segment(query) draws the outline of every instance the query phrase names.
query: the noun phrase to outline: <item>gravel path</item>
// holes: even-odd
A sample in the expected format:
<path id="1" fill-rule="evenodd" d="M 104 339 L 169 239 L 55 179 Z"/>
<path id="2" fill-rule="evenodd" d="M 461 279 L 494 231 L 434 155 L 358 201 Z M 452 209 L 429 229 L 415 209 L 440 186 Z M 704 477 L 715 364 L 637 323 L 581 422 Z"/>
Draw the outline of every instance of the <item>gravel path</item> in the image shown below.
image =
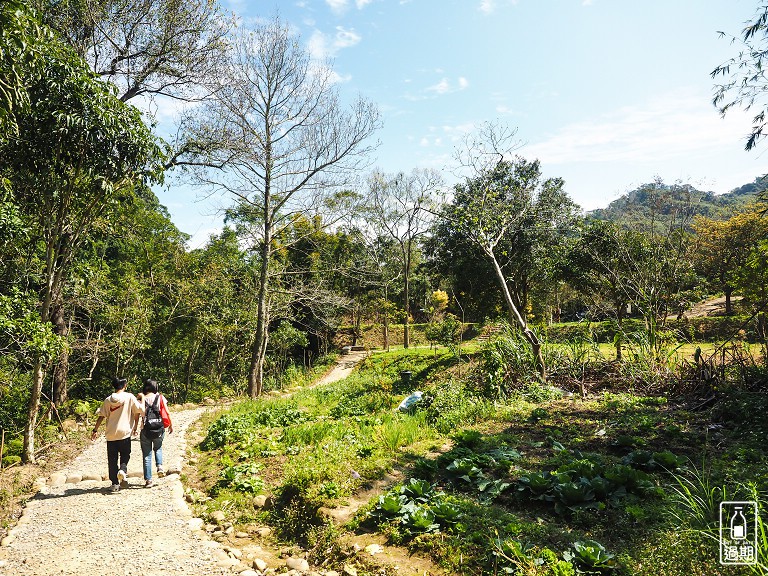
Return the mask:
<path id="1" fill-rule="evenodd" d="M 0 549 L 0 576 L 21 576 L 73 575 L 82 576 L 166 576 L 170 574 L 184 576 L 216 576 L 230 574 L 231 560 L 223 550 L 198 530 L 191 530 L 188 523 L 191 514 L 184 500 L 183 488 L 177 472 L 156 480 L 155 487 L 144 489 L 141 451 L 138 440 L 133 440 L 129 468 L 129 487 L 116 494 L 109 494 L 109 480 L 84 480 L 75 482 L 79 477 L 98 476 L 107 477 L 106 442 L 103 435 L 57 475 L 52 475 L 45 487 L 29 502 L 17 526 L 11 530 Z M 174 434 L 166 435 L 163 448 L 165 469 L 171 472 L 180 470 L 184 455 L 186 430 L 206 409 L 199 408 L 173 413 Z M 67 484 L 54 486 L 63 480 L 67 478 Z"/>
<path id="2" fill-rule="evenodd" d="M 232 553 L 207 537 L 200 529 L 203 521 L 194 518 L 184 499 L 183 487 L 179 478 L 186 447 L 185 437 L 188 427 L 204 413 L 206 407 L 173 412 L 174 434 L 166 435 L 163 446 L 164 465 L 169 475 L 161 479 L 155 478 L 155 487 L 144 488 L 141 450 L 138 440 L 133 440 L 129 466 L 129 486 L 115 494 L 109 492 L 110 483 L 107 477 L 106 442 L 103 435 L 65 468 L 47 479 L 38 479 L 39 491 L 28 503 L 18 523 L 0 543 L 0 576 L 228 576 L 250 567 L 237 560 Z M 336 366 L 316 384 L 328 383 L 345 378 L 367 352 L 354 352 L 340 358 Z"/>

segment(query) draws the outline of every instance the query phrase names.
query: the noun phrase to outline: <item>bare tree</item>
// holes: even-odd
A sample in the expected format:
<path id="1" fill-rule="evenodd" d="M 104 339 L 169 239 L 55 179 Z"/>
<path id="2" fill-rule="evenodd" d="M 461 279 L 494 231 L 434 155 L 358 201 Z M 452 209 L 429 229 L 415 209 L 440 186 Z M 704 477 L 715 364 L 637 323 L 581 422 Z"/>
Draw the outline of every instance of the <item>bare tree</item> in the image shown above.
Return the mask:
<path id="1" fill-rule="evenodd" d="M 196 99 L 205 93 L 200 91 L 208 79 L 222 67 L 226 49 L 226 36 L 231 24 L 214 0 L 89 0 L 69 1 L 36 0 L 46 22 L 59 32 L 89 64 L 96 74 L 117 86 L 120 99 L 126 101 L 138 96 L 152 97 L 158 95 L 179 99 Z"/>
<path id="2" fill-rule="evenodd" d="M 359 96 L 347 109 L 341 104 L 329 65 L 316 65 L 299 43 L 299 39 L 277 17 L 250 32 L 243 30 L 232 40 L 231 60 L 216 84 L 211 87 L 212 98 L 185 125 L 185 136 L 199 145 L 193 172 L 197 183 L 206 186 L 213 193 L 226 193 L 236 199 L 238 217 L 251 236 L 253 246 L 260 255 L 260 274 L 256 284 L 258 309 L 248 380 L 248 392 L 253 398 L 261 394 L 270 315 L 270 276 L 275 251 L 285 247 L 276 240 L 299 218 L 322 213 L 324 225 L 332 225 L 336 220 L 331 216 L 345 203 L 341 187 L 355 171 L 359 170 L 372 146 L 365 143 L 380 124 L 378 111 L 373 104 Z"/>
<path id="3" fill-rule="evenodd" d="M 443 185 L 442 177 L 436 171 L 427 169 L 414 169 L 410 174 L 400 173 L 391 176 L 376 172 L 369 178 L 370 206 L 371 217 L 370 226 L 376 231 L 392 238 L 399 247 L 403 284 L 403 305 L 405 314 L 403 343 L 404 349 L 410 346 L 410 279 L 415 251 L 421 238 L 429 231 L 437 193 Z"/>

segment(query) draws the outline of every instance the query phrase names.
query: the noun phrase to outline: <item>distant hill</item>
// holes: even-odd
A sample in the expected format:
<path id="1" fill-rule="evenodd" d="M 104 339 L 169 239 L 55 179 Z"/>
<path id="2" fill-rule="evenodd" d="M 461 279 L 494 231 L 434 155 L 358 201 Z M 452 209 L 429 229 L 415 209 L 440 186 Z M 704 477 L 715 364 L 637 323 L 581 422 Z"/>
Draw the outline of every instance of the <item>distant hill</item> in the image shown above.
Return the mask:
<path id="1" fill-rule="evenodd" d="M 612 202 L 606 208 L 593 210 L 587 213 L 588 217 L 631 224 L 648 224 L 653 220 L 668 220 L 671 214 L 699 215 L 716 219 L 726 219 L 749 203 L 755 201 L 760 193 L 768 189 L 768 177 L 757 177 L 753 183 L 745 184 L 726 193 L 718 195 L 710 191 L 701 191 L 689 185 L 678 185 L 648 184 L 641 186 Z"/>

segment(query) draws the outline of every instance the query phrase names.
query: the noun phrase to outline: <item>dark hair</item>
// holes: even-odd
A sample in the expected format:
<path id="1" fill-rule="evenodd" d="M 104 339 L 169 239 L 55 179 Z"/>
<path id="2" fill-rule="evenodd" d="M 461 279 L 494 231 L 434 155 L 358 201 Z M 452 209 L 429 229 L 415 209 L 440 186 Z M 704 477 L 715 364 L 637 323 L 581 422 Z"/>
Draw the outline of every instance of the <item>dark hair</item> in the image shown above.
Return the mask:
<path id="1" fill-rule="evenodd" d="M 157 381 L 149 378 L 144 380 L 143 389 L 143 394 L 153 393 L 157 393 L 158 389 Z"/>
<path id="2" fill-rule="evenodd" d="M 114 377 L 112 380 L 113 387 L 117 390 L 119 390 L 125 388 L 127 384 L 127 379 L 123 378 Z"/>

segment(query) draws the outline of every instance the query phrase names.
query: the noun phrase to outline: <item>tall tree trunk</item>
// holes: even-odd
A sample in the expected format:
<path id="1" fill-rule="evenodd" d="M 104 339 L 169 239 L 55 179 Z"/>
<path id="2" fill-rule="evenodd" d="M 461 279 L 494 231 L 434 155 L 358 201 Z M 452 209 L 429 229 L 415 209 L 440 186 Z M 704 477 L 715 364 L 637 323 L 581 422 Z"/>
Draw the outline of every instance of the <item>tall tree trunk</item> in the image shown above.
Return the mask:
<path id="1" fill-rule="evenodd" d="M 403 346 L 405 349 L 409 348 L 410 342 L 410 328 L 409 324 L 410 314 L 410 299 L 409 295 L 410 283 L 409 275 L 410 261 L 410 257 L 407 252 L 404 259 L 405 264 L 404 269 L 404 310 L 405 314 L 403 338 Z M 408 248 L 408 253 L 410 250 L 410 245 Z"/>
<path id="2" fill-rule="evenodd" d="M 726 285 L 724 292 L 725 296 L 725 313 L 728 317 L 733 314 L 732 301 L 732 295 L 733 289 L 729 286 Z"/>
<path id="3" fill-rule="evenodd" d="M 37 419 L 44 377 L 44 371 L 43 360 L 39 354 L 34 363 L 32 388 L 30 398 L 28 405 L 28 414 L 27 421 L 24 432 L 24 440 L 23 459 L 24 463 L 35 463 L 35 430 L 37 426 Z"/>
<path id="4" fill-rule="evenodd" d="M 267 219 L 266 223 L 262 249 L 262 259 L 259 280 L 256 330 L 252 350 L 248 379 L 248 393 L 251 398 L 255 398 L 261 395 L 263 390 L 263 369 L 266 352 L 267 342 L 268 316 L 268 285 L 269 277 L 268 272 L 270 253 L 271 227 Z"/>
<path id="5" fill-rule="evenodd" d="M 543 356 L 541 342 L 533 330 L 528 327 L 527 323 L 514 303 L 502 270 L 492 250 L 484 248 L 492 263 L 509 312 L 510 321 L 521 328 L 526 339 L 530 343 L 535 360 L 536 368 L 543 382 L 546 382 L 547 378 L 546 366 Z"/>
<path id="6" fill-rule="evenodd" d="M 69 348 L 66 344 L 66 339 L 70 331 L 70 325 L 65 321 L 64 312 L 64 305 L 61 297 L 58 297 L 53 307 L 51 320 L 54 326 L 54 332 L 65 340 L 65 345 L 62 350 L 55 365 L 52 378 L 53 398 L 54 403 L 58 406 L 66 402 L 68 396 L 67 381 L 69 362 Z"/>
<path id="7" fill-rule="evenodd" d="M 24 433 L 24 442 L 22 459 L 24 463 L 35 463 L 35 431 L 37 424 L 37 414 L 39 409 L 45 372 L 45 362 L 42 352 L 36 352 L 34 361 L 32 387 L 28 404 L 28 415 Z M 53 303 L 59 301 L 60 289 L 62 282 L 63 269 L 56 267 L 57 258 L 56 243 L 48 239 L 46 249 L 46 281 L 42 293 L 42 304 L 40 310 L 40 319 L 42 324 L 50 323 Z"/>
<path id="8" fill-rule="evenodd" d="M 614 338 L 616 353 L 616 360 L 619 361 L 622 359 L 623 327 L 623 321 L 626 311 L 626 303 L 622 302 L 618 302 L 616 307 L 617 325 L 617 331 Z"/>

